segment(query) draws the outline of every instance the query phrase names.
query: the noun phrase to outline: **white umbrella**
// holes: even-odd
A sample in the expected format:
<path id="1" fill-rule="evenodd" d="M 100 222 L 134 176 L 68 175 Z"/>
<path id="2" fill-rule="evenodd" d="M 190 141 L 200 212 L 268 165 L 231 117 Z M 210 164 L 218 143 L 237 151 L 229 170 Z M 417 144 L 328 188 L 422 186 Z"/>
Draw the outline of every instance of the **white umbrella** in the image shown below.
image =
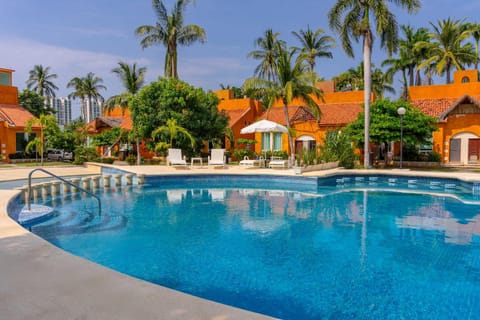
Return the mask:
<path id="1" fill-rule="evenodd" d="M 242 134 L 246 134 L 258 132 L 269 132 L 270 134 L 270 145 L 272 153 L 273 155 L 273 133 L 276 132 L 284 133 L 288 133 L 288 129 L 284 126 L 275 122 L 267 120 L 261 120 L 259 121 L 254 123 L 242 129 L 241 129 L 240 133 Z"/>
<path id="2" fill-rule="evenodd" d="M 288 133 L 288 129 L 284 126 L 272 121 L 266 120 L 261 120 L 259 121 L 254 123 L 242 129 L 241 129 L 240 133 L 243 134 L 253 133 L 258 132 L 275 132 Z"/>

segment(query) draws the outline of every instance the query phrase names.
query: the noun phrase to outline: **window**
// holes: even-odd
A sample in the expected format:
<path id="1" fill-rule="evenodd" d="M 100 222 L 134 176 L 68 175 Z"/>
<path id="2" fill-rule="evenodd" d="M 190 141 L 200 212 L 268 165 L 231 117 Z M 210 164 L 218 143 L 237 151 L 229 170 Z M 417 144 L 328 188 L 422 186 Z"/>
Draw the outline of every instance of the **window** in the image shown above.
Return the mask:
<path id="1" fill-rule="evenodd" d="M 461 81 L 462 83 L 466 83 L 470 82 L 470 79 L 467 77 L 463 77 Z"/>
<path id="2" fill-rule="evenodd" d="M 11 85 L 10 73 L 0 72 L 0 85 L 8 86 L 12 86 Z"/>
<path id="3" fill-rule="evenodd" d="M 269 151 L 270 149 L 270 133 L 262 133 L 262 151 Z"/>
<path id="4" fill-rule="evenodd" d="M 16 152 L 24 152 L 28 143 L 36 137 L 36 134 L 32 133 L 33 134 L 29 134 L 25 132 L 17 132 L 16 135 Z"/>
<path id="5" fill-rule="evenodd" d="M 274 140 L 273 147 L 274 151 L 281 151 L 282 149 L 282 133 L 275 133 L 274 136 Z"/>
<path id="6" fill-rule="evenodd" d="M 262 133 L 262 151 L 269 151 L 272 149 L 270 144 L 271 140 L 273 134 L 273 151 L 281 151 L 282 149 L 282 133 L 266 133 Z"/>

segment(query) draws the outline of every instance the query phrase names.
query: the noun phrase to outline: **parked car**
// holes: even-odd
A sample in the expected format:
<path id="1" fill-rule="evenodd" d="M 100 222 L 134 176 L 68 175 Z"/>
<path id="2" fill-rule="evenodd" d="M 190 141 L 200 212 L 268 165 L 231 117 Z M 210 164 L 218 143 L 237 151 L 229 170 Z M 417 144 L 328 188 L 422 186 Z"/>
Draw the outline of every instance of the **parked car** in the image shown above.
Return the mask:
<path id="1" fill-rule="evenodd" d="M 47 150 L 47 159 L 52 161 L 56 161 L 73 160 L 73 153 L 71 152 L 66 152 L 63 150 L 62 150 L 51 149 Z"/>

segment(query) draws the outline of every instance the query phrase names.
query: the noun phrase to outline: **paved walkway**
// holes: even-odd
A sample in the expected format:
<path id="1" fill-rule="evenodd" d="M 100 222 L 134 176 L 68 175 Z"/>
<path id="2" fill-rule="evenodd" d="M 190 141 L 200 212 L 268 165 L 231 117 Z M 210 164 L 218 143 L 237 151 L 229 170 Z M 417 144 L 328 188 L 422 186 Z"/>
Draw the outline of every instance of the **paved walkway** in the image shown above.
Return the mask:
<path id="1" fill-rule="evenodd" d="M 0 190 L 0 318 L 13 320 L 20 319 L 54 320 L 59 319 L 210 319 L 218 320 L 235 319 L 270 319 L 263 316 L 198 298 L 133 278 L 72 255 L 53 246 L 49 243 L 24 229 L 6 215 L 6 209 L 9 199 L 18 192 L 13 190 Z M 200 174 L 217 173 L 240 174 L 271 174 L 294 175 L 292 170 L 248 169 L 235 166 L 220 169 L 206 168 L 174 168 L 163 166 L 127 166 L 118 168 L 140 174 Z M 416 176 L 454 177 L 470 181 L 480 181 L 480 175 L 468 172 L 445 173 L 441 172 L 418 172 L 406 170 L 369 170 L 368 173 Z M 100 173 L 100 167 L 96 166 L 80 167 L 76 165 L 63 167 L 46 167 L 56 175 L 67 176 L 90 175 Z M 0 180 L 25 179 L 33 168 L 2 167 L 0 169 Z M 342 172 L 341 168 L 305 174 L 310 176 L 325 175 Z M 347 173 L 365 173 L 365 170 L 348 170 Z M 34 175 L 41 176 L 41 172 Z"/>

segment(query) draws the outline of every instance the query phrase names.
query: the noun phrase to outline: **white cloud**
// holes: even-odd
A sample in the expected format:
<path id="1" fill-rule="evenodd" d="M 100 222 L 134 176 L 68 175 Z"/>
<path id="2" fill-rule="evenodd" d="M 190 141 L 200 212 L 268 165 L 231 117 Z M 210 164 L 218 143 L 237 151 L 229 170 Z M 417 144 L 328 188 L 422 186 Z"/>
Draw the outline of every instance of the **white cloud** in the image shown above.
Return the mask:
<path id="1" fill-rule="evenodd" d="M 83 50 L 78 50 L 61 47 L 24 39 L 14 38 L 0 38 L 0 40 L 8 50 L 1 50 L 0 55 L 1 67 L 13 69 L 16 71 L 13 78 L 14 85 L 21 90 L 25 88 L 25 82 L 28 78 L 28 74 L 35 64 L 40 64 L 45 67 L 50 66 L 51 72 L 58 75 L 55 84 L 59 87 L 58 96 L 66 96 L 71 90 L 66 88 L 67 83 L 74 77 L 83 77 L 89 72 L 94 72 L 95 75 L 103 79 L 108 91 L 101 94 L 107 96 L 121 92 L 122 86 L 111 71 L 119 61 L 123 61 L 132 62 L 131 59 L 113 54 Z M 140 65 L 148 65 L 150 62 L 146 59 L 137 59 L 136 62 Z"/>

